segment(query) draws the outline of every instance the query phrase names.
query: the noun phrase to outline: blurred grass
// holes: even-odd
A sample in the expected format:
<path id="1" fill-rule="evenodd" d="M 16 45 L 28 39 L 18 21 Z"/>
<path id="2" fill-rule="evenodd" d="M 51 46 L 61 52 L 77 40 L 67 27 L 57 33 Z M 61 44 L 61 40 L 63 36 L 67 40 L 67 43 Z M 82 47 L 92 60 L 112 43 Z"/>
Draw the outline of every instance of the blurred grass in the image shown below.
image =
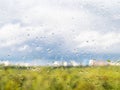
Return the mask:
<path id="1" fill-rule="evenodd" d="M 8 66 L 9 67 L 0 66 L 0 90 L 120 90 L 120 66 L 112 66 L 94 67 L 26 67 Z"/>

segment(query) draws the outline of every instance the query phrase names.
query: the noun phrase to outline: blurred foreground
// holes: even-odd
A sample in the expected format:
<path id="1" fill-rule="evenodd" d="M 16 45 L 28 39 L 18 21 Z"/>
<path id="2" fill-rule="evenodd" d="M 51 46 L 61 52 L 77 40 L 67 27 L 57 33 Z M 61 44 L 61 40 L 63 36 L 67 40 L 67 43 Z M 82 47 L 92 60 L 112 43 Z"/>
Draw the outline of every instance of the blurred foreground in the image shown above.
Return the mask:
<path id="1" fill-rule="evenodd" d="M 99 66 L 93 67 L 55 67 L 26 67 L 8 66 L 0 66 L 0 90 L 120 90 L 120 66 L 105 66 L 97 67 Z"/>

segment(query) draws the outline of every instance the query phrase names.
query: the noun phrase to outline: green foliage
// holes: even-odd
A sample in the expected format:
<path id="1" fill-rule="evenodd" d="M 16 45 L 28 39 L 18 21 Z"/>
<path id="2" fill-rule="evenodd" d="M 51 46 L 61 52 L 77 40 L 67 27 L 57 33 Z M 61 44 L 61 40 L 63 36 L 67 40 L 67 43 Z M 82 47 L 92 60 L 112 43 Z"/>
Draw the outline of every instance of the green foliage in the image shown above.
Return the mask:
<path id="1" fill-rule="evenodd" d="M 113 66 L 95 67 L 67 67 L 69 68 L 61 67 L 27 67 L 29 68 L 23 67 L 14 67 L 16 66 L 8 67 L 3 67 L 3 65 L 0 69 L 0 90 L 120 90 L 120 71 L 120 67 L 118 66 Z"/>

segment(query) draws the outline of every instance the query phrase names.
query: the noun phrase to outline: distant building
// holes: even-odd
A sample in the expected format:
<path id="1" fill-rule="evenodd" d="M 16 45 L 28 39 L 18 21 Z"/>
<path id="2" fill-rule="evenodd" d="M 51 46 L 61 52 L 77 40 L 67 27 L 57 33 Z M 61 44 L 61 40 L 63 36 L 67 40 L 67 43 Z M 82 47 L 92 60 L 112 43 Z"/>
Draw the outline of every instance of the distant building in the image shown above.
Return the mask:
<path id="1" fill-rule="evenodd" d="M 110 64 L 106 61 L 102 60 L 97 60 L 91 59 L 89 62 L 89 66 L 105 66 Z"/>
<path id="2" fill-rule="evenodd" d="M 93 66 L 95 64 L 95 60 L 94 59 L 90 59 L 92 60 L 89 60 L 89 66 Z"/>
<path id="3" fill-rule="evenodd" d="M 10 64 L 10 62 L 8 61 L 0 61 L 0 65 L 1 64 L 5 66 L 9 66 Z"/>
<path id="4" fill-rule="evenodd" d="M 118 61 L 120 60 L 116 61 L 112 62 L 114 61 L 110 62 L 109 61 L 109 65 L 114 66 L 120 66 L 120 61 Z"/>
<path id="5" fill-rule="evenodd" d="M 80 64 L 74 61 L 70 61 L 72 67 L 73 66 L 80 66 Z"/>
<path id="6" fill-rule="evenodd" d="M 53 66 L 61 66 L 60 62 L 58 61 L 54 61 L 53 64 Z"/>
<path id="7" fill-rule="evenodd" d="M 65 60 L 63 63 L 62 61 L 62 66 L 68 66 L 68 64 Z"/>
<path id="8" fill-rule="evenodd" d="M 23 66 L 27 67 L 31 65 L 28 63 L 20 62 L 12 65 L 19 66 Z"/>
<path id="9" fill-rule="evenodd" d="M 68 61 L 54 61 L 52 65 L 57 67 L 58 66 L 62 66 L 66 67 L 69 66 L 80 66 L 80 64 L 74 61 L 66 62 Z"/>

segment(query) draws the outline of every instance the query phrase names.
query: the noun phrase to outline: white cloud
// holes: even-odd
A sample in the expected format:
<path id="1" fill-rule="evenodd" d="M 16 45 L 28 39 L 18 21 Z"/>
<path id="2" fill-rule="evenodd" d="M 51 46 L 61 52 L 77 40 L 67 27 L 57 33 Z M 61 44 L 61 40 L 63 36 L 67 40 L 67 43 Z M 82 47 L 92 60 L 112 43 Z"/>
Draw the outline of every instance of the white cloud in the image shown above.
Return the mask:
<path id="1" fill-rule="evenodd" d="M 63 44 L 60 48 L 64 52 L 66 49 L 72 52 L 74 52 L 72 50 L 76 48 L 80 50 L 84 50 L 89 52 L 100 53 L 109 53 L 107 52 L 114 53 L 120 53 L 120 51 L 118 51 L 120 42 L 120 38 L 119 29 L 118 27 L 115 27 L 111 24 L 116 24 L 116 22 L 112 22 L 112 19 L 119 19 L 119 13 L 115 12 L 116 11 L 117 11 L 119 7 L 117 2 L 119 2 L 119 0 L 105 0 L 96 0 L 98 1 L 92 0 L 62 0 L 58 1 L 52 0 L 53 1 L 45 0 L 17 0 L 19 1 L 14 0 L 10 2 L 7 0 L 3 1 L 0 1 L 0 7 L 1 7 L 0 11 L 1 13 L 0 17 L 0 21 L 2 21 L 0 25 L 0 49 L 2 48 L 15 47 L 19 47 L 17 51 L 23 51 L 27 50 L 33 47 L 27 46 L 29 41 L 35 41 L 36 39 L 37 44 L 43 44 L 42 47 L 36 47 L 35 50 L 40 51 L 48 45 L 55 45 L 57 41 Z M 113 27 L 118 31 L 110 31 L 111 27 Z M 107 12 L 102 16 L 103 12 Z M 93 9 L 97 10 L 93 12 Z M 106 32 L 104 34 L 104 31 L 108 31 Z M 99 12 L 100 9 L 102 12 Z M 62 42 L 59 41 L 62 40 Z"/>
<path id="2" fill-rule="evenodd" d="M 18 51 L 22 51 L 20 52 L 27 51 L 31 51 L 31 49 L 29 45 L 25 45 L 23 46 L 18 48 Z"/>
<path id="3" fill-rule="evenodd" d="M 53 43 L 56 41 L 57 37 L 63 38 L 64 42 L 64 47 L 61 48 L 61 50 L 65 48 L 70 50 L 70 51 L 74 49 L 74 48 L 83 49 L 86 51 L 98 53 L 101 52 L 108 52 L 110 51 L 111 53 L 115 52 L 119 53 L 115 47 L 120 48 L 118 45 L 120 44 L 120 34 L 116 32 L 109 32 L 105 33 L 98 31 L 89 31 L 91 30 L 85 31 L 80 31 L 76 33 L 75 33 L 71 31 L 65 30 L 67 31 L 61 31 L 61 33 L 57 32 L 53 27 L 53 30 L 49 29 L 44 32 L 44 28 L 45 29 L 47 28 L 39 27 L 21 27 L 20 24 L 14 24 L 16 25 L 10 24 L 7 25 L 1 28 L 0 33 L 0 48 L 6 47 L 13 47 L 17 45 L 21 45 L 23 46 L 19 47 L 18 51 L 23 51 L 28 50 L 31 48 L 27 45 L 24 45 L 25 42 L 33 40 L 40 39 L 43 35 L 43 37 L 46 36 L 46 40 L 42 39 L 42 42 L 46 42 L 46 44 Z M 35 49 L 39 51 L 42 50 L 42 47 L 36 47 Z M 52 37 L 52 35 L 53 31 L 54 33 Z M 67 33 L 64 33 L 65 32 Z M 54 35 L 55 34 L 57 35 Z M 59 43 L 59 40 L 58 41 Z M 39 45 L 39 42 L 38 43 Z"/>
<path id="4" fill-rule="evenodd" d="M 120 34 L 116 32 L 117 33 L 113 32 L 103 33 L 96 31 L 84 31 L 86 32 L 81 32 L 78 37 L 77 35 L 75 39 L 74 39 L 76 43 L 77 41 L 77 47 L 81 49 L 85 49 L 84 50 L 96 53 L 113 53 L 117 52 L 117 53 L 120 51 L 116 50 L 116 48 L 114 47 L 120 48 L 120 47 L 117 46 L 120 44 Z"/>
<path id="5" fill-rule="evenodd" d="M 36 47 L 35 50 L 37 51 L 41 51 L 42 49 L 42 47 Z"/>
<path id="6" fill-rule="evenodd" d="M 0 27 L 0 41 L 1 45 L 0 43 L 0 48 L 4 47 L 8 47 L 16 45 L 19 45 L 27 41 L 35 39 L 37 36 L 41 36 L 45 34 L 44 33 L 43 29 L 42 29 L 39 27 L 35 27 L 35 28 L 27 26 L 28 27 L 21 27 L 21 25 L 19 24 L 6 24 L 8 25 L 4 25 L 1 29 Z"/>

